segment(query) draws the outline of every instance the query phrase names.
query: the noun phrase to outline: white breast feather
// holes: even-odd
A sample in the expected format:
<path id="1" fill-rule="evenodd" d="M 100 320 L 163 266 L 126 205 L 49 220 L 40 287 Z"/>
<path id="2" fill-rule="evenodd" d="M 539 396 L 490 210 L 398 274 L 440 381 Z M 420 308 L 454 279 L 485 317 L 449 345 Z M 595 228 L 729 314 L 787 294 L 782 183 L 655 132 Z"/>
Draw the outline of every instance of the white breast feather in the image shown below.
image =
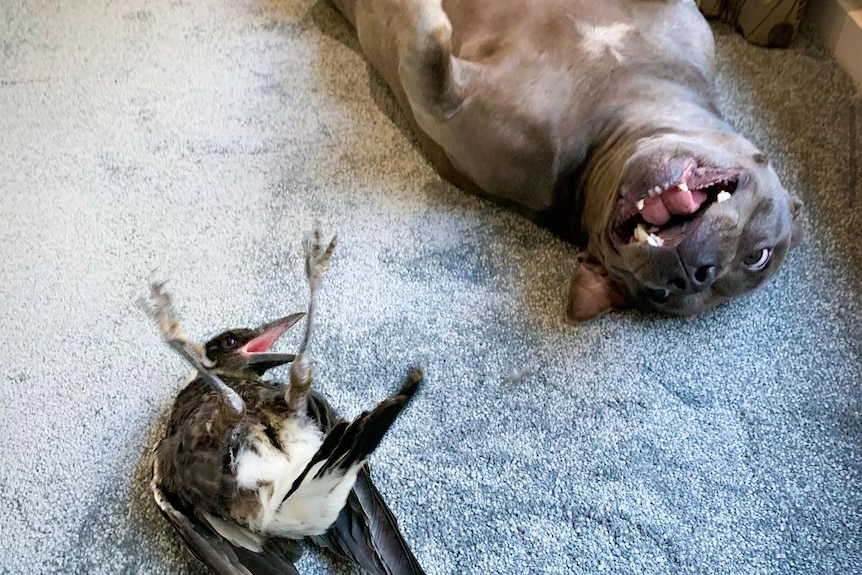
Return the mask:
<path id="1" fill-rule="evenodd" d="M 276 449 L 268 442 L 261 442 L 256 445 L 256 450 L 245 449 L 238 454 L 236 472 L 238 486 L 243 489 L 257 489 L 261 509 L 256 517 L 249 519 L 248 525 L 252 530 L 293 538 L 321 534 L 334 522 L 344 505 L 363 462 L 355 464 L 344 472 L 330 472 L 319 478 L 314 477 L 325 462 L 318 463 L 309 471 L 300 487 L 283 503 L 285 496 L 322 444 L 323 435 L 316 425 L 304 418 L 290 418 L 283 423 L 280 432 L 280 439 L 287 453 Z"/>
<path id="2" fill-rule="evenodd" d="M 336 519 L 340 511 L 344 506 L 349 493 L 356 480 L 357 473 L 364 462 L 353 465 L 345 472 L 330 472 L 319 478 L 312 479 L 323 462 L 320 462 L 308 475 L 303 483 L 282 505 L 275 517 L 272 525 L 273 531 L 284 534 L 297 533 L 312 535 L 322 534 Z"/>
<path id="3" fill-rule="evenodd" d="M 249 519 L 249 527 L 260 532 L 277 533 L 273 528 L 273 522 L 282 500 L 293 484 L 322 444 L 323 434 L 313 423 L 304 418 L 290 418 L 283 423 L 279 433 L 281 442 L 285 449 L 286 453 L 276 449 L 268 442 L 261 442 L 256 445 L 256 452 L 246 448 L 237 455 L 236 475 L 238 486 L 243 489 L 257 489 L 261 509 L 257 516 Z M 299 537 L 305 534 L 294 534 Z"/>

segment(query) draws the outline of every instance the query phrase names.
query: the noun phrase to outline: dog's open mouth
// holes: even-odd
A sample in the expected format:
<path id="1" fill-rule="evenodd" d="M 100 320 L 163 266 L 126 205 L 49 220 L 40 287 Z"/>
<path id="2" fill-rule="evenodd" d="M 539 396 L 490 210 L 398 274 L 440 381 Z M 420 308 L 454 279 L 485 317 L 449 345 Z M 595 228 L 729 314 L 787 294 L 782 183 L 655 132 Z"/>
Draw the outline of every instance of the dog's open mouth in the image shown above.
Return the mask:
<path id="1" fill-rule="evenodd" d="M 736 170 L 704 167 L 687 170 L 677 183 L 663 186 L 658 185 L 646 190 L 621 191 L 614 230 L 621 241 L 628 243 L 641 243 L 653 246 L 674 245 L 682 241 L 701 215 L 713 204 L 723 202 L 731 198 L 738 186 L 740 172 Z"/>

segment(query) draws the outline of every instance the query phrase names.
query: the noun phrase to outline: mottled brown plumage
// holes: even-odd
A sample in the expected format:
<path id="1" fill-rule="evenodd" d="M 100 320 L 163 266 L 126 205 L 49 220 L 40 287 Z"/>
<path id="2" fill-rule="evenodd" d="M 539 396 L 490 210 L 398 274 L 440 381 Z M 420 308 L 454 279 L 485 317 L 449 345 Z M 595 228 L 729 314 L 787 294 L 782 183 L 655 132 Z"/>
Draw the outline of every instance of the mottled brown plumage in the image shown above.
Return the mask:
<path id="1" fill-rule="evenodd" d="M 172 409 L 166 433 L 154 453 L 161 475 L 163 488 L 182 496 L 184 501 L 199 510 L 239 519 L 249 516 L 259 505 L 250 505 L 245 496 L 254 492 L 238 489 L 235 475 L 236 455 L 243 449 L 256 450 L 263 442 L 272 444 L 271 435 L 276 435 L 283 419 L 296 415 L 286 406 L 283 385 L 263 381 L 260 377 L 244 378 L 238 371 L 235 378 L 230 372 L 212 371 L 238 393 L 245 405 L 245 410 L 239 414 L 229 408 L 220 394 L 216 392 L 200 377 L 189 383 L 179 394 Z"/>

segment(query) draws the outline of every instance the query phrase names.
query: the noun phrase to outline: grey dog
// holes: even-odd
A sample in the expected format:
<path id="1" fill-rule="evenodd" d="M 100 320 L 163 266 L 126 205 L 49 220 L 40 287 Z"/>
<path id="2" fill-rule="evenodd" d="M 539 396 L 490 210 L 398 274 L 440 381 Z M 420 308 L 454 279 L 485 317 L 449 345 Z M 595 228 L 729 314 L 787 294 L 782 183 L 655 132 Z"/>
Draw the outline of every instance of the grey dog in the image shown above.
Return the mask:
<path id="1" fill-rule="evenodd" d="M 459 187 L 505 203 L 583 247 L 572 276 L 566 308 L 568 320 L 581 323 L 609 310 L 637 305 L 671 314 L 692 315 L 754 290 L 775 275 L 789 250 L 799 242 L 801 201 L 784 190 L 766 156 L 725 122 L 715 104 L 712 30 L 692 0 L 331 0 L 356 29 L 363 52 L 392 89 L 435 168 L 442 176 Z"/>

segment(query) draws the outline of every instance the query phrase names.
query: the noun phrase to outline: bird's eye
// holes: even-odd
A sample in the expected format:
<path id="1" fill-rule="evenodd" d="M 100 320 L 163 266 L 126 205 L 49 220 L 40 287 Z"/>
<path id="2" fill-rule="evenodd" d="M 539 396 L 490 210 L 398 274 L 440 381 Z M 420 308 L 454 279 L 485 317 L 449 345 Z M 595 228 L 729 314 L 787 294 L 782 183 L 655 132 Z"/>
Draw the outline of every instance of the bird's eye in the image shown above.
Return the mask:
<path id="1" fill-rule="evenodd" d="M 744 263 L 751 271 L 762 271 L 767 267 L 771 260 L 772 250 L 769 248 L 761 248 L 763 249 L 751 253 L 745 257 Z"/>
<path id="2" fill-rule="evenodd" d="M 223 340 L 223 347 L 230 349 L 236 348 L 237 342 L 235 336 L 231 335 L 227 335 Z"/>

